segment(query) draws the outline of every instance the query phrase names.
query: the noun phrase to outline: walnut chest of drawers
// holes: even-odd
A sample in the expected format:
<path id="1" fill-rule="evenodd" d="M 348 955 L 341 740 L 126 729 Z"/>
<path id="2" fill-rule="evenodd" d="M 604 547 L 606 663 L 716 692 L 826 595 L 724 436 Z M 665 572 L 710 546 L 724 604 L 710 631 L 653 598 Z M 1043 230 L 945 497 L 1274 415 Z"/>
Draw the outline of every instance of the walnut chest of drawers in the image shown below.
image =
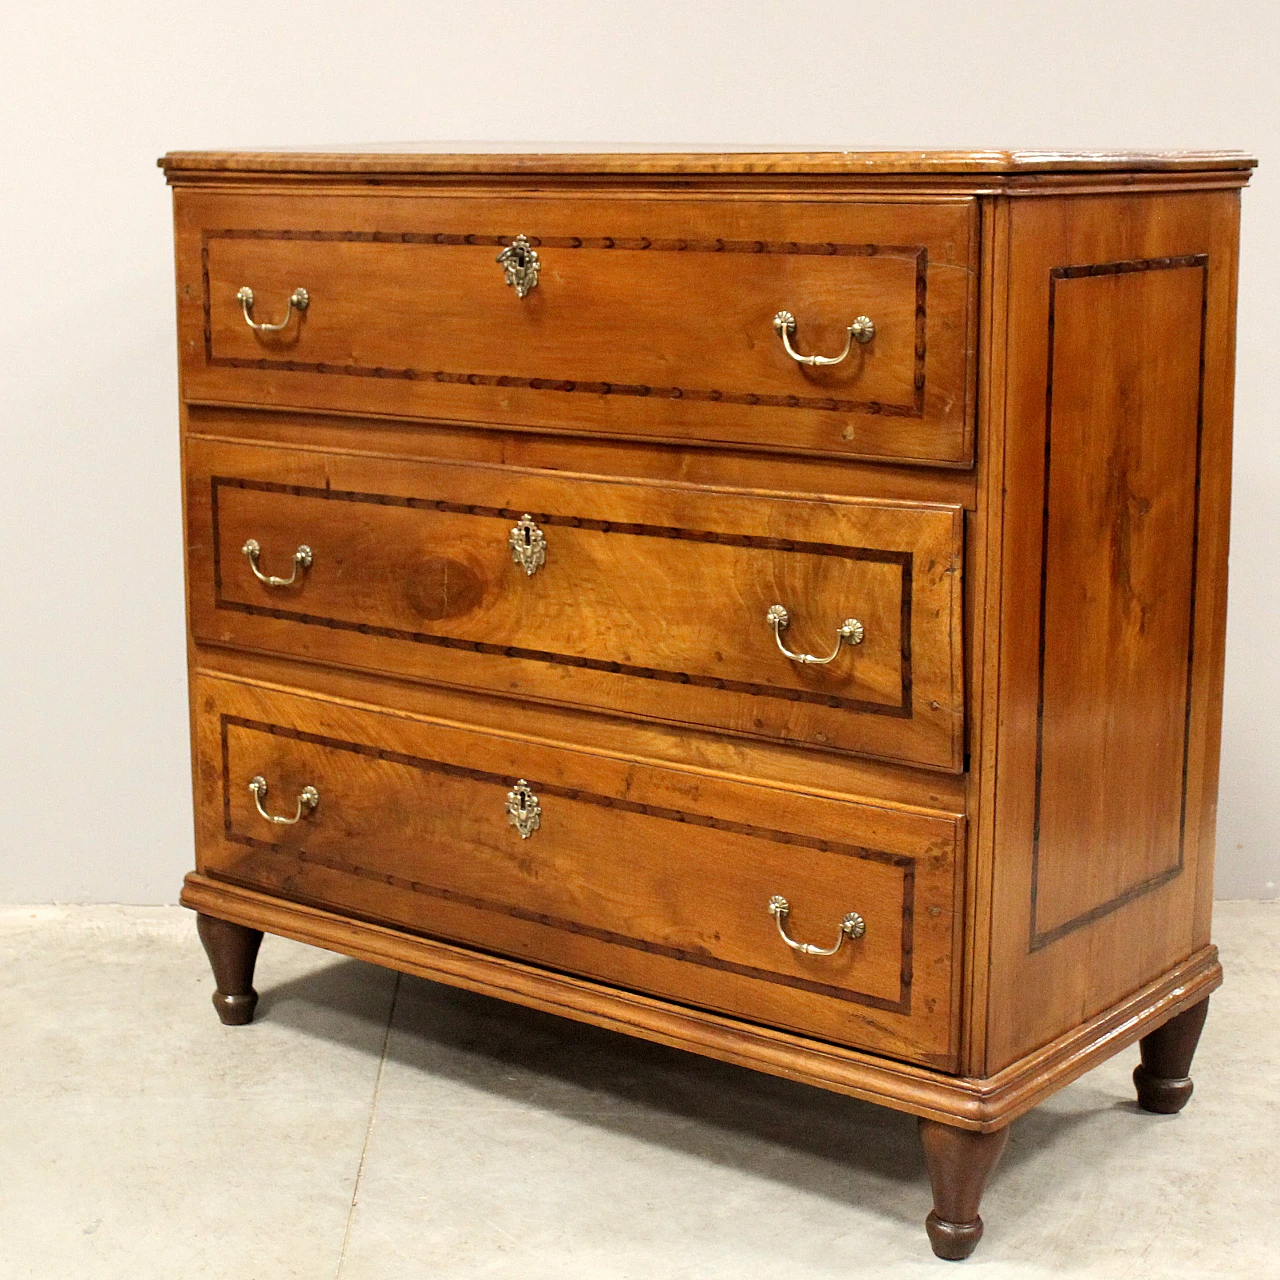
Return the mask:
<path id="1" fill-rule="evenodd" d="M 254 962 L 262 930 L 916 1113 L 935 1195 L 928 1235 L 940 1256 L 966 1257 L 982 1232 L 977 1202 L 1013 1119 L 1105 1057 L 1140 1041 L 1139 1103 L 1173 1112 L 1190 1096 L 1189 1063 L 1219 969 L 1209 933 L 1222 669 L 1239 195 L 1253 161 L 1233 153 L 1117 155 L 1003 153 L 454 154 L 410 148 L 352 153 L 172 153 L 161 162 L 174 188 L 197 858 L 182 901 L 197 911 L 225 1023 L 252 1019 Z"/>

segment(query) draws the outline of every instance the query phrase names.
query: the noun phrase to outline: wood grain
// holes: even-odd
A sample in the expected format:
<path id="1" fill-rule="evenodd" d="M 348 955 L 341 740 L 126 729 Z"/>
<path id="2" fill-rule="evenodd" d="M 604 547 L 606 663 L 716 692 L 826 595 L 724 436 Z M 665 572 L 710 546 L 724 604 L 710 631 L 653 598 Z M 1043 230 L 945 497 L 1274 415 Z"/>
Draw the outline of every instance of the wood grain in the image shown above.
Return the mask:
<path id="1" fill-rule="evenodd" d="M 647 438 L 968 466 L 972 457 L 970 320 L 976 211 L 972 200 L 941 201 L 910 206 L 821 200 L 617 200 L 424 194 L 411 198 L 182 193 L 177 204 L 180 319 L 184 393 L 188 400 L 386 412 L 463 422 L 557 428 Z M 833 369 L 804 368 L 786 355 L 771 322 L 782 307 L 795 313 L 802 350 L 838 352 L 856 316 L 872 316 L 877 336 Z M 531 238 L 543 262 L 538 287 L 522 300 L 505 283 L 495 252 L 520 232 Z M 246 326 L 236 294 L 247 283 L 270 319 L 299 284 L 308 289 L 312 303 L 284 332 L 260 335 Z"/>
<path id="2" fill-rule="evenodd" d="M 735 488 L 773 495 L 788 493 L 951 503 L 973 510 L 976 500 L 976 471 L 917 466 L 901 467 L 869 461 L 780 454 L 730 448 L 698 449 L 607 438 L 585 438 L 577 434 L 436 424 L 425 430 L 420 422 L 386 416 L 246 407 L 191 405 L 184 408 L 190 435 L 232 443 L 270 443 L 391 458 L 434 459 L 508 465 L 533 469 Z"/>
<path id="3" fill-rule="evenodd" d="M 1033 842 L 1031 946 L 1045 945 L 1171 879 L 1183 868 L 1195 585 L 1207 255 L 1172 259 L 1143 259 L 1058 269 L 1052 275 L 1041 579 L 1041 637 L 1036 812 Z"/>
<path id="4" fill-rule="evenodd" d="M 1203 999 L 1222 982 L 1215 948 L 1207 947 L 1122 1001 L 988 1078 L 966 1077 L 845 1047 L 551 971 L 514 960 L 428 939 L 196 875 L 186 877 L 181 902 L 190 908 L 437 981 L 788 1078 L 972 1130 L 989 1131 L 1004 1127 L 1059 1089 Z"/>
<path id="5" fill-rule="evenodd" d="M 1009 328 L 1023 337 L 996 390 L 1006 420 L 999 645 L 999 733 L 995 789 L 991 956 L 986 1070 L 995 1071 L 1150 980 L 1208 941 L 1207 914 L 1199 909 L 1212 874 L 1213 799 L 1221 693 L 1232 345 L 1238 196 L 1228 193 L 1015 204 L 1011 213 Z"/>
<path id="6" fill-rule="evenodd" d="M 187 467 L 192 627 L 197 638 L 611 709 L 956 769 L 962 748 L 959 511 L 942 505 L 766 499 L 700 489 L 613 484 L 498 468 L 397 462 L 192 442 Z M 838 625 L 851 615 L 864 623 L 865 639 L 825 667 L 800 665 L 779 652 L 765 614 L 773 603 L 784 603 L 793 619 L 784 637 L 803 652 L 830 653 Z M 512 561 L 508 534 L 524 513 L 533 512 L 548 542 L 546 564 L 530 577 Z M 250 536 L 262 545 L 264 571 L 286 576 L 296 546 L 312 547 L 314 563 L 291 588 L 259 584 L 240 550 Z"/>
<path id="7" fill-rule="evenodd" d="M 992 920 L 992 885 L 995 868 L 994 795 L 999 772 L 996 748 L 999 719 L 999 607 L 1003 549 L 999 535 L 1005 497 L 1005 427 L 1003 381 L 1017 341 L 1007 322 L 1010 251 L 1010 201 L 1002 198 L 984 205 L 981 298 L 979 329 L 981 377 L 978 392 L 979 426 L 974 510 L 966 518 L 966 618 L 967 836 L 964 910 L 966 914 L 963 1004 L 956 1014 L 962 1025 L 962 1071 L 975 1076 L 985 1073 Z"/>
<path id="8" fill-rule="evenodd" d="M 955 851 L 962 824 L 944 815 L 916 815 L 700 778 L 422 721 L 376 714 L 220 681 L 198 684 L 199 866 L 204 873 L 277 894 L 714 1008 L 935 1064 L 950 1062 Z M 857 910 L 867 922 L 866 935 L 830 957 L 801 956 L 784 945 L 766 906 L 776 892 L 792 902 L 790 929 L 829 947 L 846 912 Z M 269 810 L 291 813 L 302 786 L 318 789 L 320 805 L 295 826 L 275 826 L 259 816 L 247 782 L 259 774 L 269 782 Z M 519 778 L 527 779 L 541 804 L 541 827 L 522 839 L 505 811 L 507 792 Z"/>
<path id="9" fill-rule="evenodd" d="M 370 710 L 395 710 L 503 733 L 511 728 L 514 706 L 524 736 L 569 749 L 585 749 L 638 763 L 666 765 L 736 781 L 762 783 L 836 799 L 871 800 L 886 807 L 964 816 L 966 775 L 889 764 L 848 754 L 816 750 L 797 751 L 790 743 L 745 738 L 683 724 L 637 720 L 570 705 L 513 700 L 497 693 L 434 685 L 402 677 L 312 664 L 306 660 L 217 646 L 192 645 L 192 675 L 226 676 L 265 688 L 288 691 L 304 686 L 307 691 Z"/>
<path id="10" fill-rule="evenodd" d="M 366 172 L 422 174 L 520 175 L 524 174 L 827 175 L 891 175 L 1043 173 L 1129 173 L 1183 171 L 1249 171 L 1257 160 L 1240 151 L 1122 151 L 1006 150 L 777 150 L 747 146 L 685 146 L 679 151 L 666 151 L 638 144 L 595 151 L 585 144 L 413 142 L 356 147 L 344 144 L 328 148 L 282 148 L 271 151 L 172 151 L 157 161 L 172 181 L 187 171 L 203 173 L 318 173 L 342 175 Z"/>
<path id="11" fill-rule="evenodd" d="M 1238 153 L 933 153 L 472 151 L 414 148 L 167 156 L 176 207 L 198 864 L 182 899 L 205 914 L 885 1104 L 970 1132 L 992 1134 L 1099 1061 L 1143 1039 L 1145 1097 L 1171 1107 L 1190 1093 L 1180 1065 L 1221 972 L 1209 941 L 1223 649 L 1239 196 L 1254 161 Z M 835 621 L 810 603 L 858 595 L 874 625 L 848 665 L 802 669 L 782 658 L 758 615 L 775 597 L 792 611 L 794 647 L 819 652 Z M 769 323 L 782 306 L 798 314 L 800 348 L 825 351 L 861 311 L 884 320 L 878 340 L 842 370 L 805 372 L 785 358 Z M 792 900 L 792 933 L 822 944 L 845 909 L 868 907 L 867 937 L 824 961 L 787 950 L 761 902 L 776 891 Z M 313 289 L 313 309 L 274 339 L 250 334 L 233 296 L 247 282 L 271 317 L 296 285 Z M 269 827 L 255 812 L 246 779 L 261 771 L 282 808 L 307 781 L 321 788 L 321 807 L 296 827 Z M 497 247 L 520 230 L 537 241 L 544 277 L 523 303 L 502 282 Z M 238 548 L 253 535 L 271 573 L 304 541 L 316 549 L 314 572 L 282 594 L 255 582 Z M 973 1242 L 978 1208 L 961 1159 L 942 1181 L 952 1251 Z M 528 579 L 510 563 L 505 531 L 527 510 L 549 536 L 548 564 Z M 539 791 L 545 825 L 522 842 L 501 807 L 518 776 Z"/>

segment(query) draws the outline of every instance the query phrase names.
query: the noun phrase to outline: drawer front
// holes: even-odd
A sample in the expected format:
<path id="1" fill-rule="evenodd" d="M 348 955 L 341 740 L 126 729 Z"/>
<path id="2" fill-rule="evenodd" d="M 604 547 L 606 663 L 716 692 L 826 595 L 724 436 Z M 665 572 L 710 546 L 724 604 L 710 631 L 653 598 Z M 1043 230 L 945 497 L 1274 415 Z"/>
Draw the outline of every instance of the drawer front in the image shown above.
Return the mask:
<path id="1" fill-rule="evenodd" d="M 199 857 L 202 872 L 308 903 L 816 1036 L 937 1065 L 950 1062 L 959 820 L 741 783 L 205 677 L 196 681 Z M 843 939 L 833 956 L 804 955 L 786 946 L 769 905 L 775 894 L 788 900 L 782 923 L 795 939 L 826 949 Z M 525 836 L 509 812 L 516 792 L 524 797 Z M 849 912 L 862 918 L 863 936 L 840 931 Z M 258 813 L 259 802 L 267 814 L 299 821 L 286 826 Z M 314 808 L 297 798 L 313 787 Z"/>
<path id="2" fill-rule="evenodd" d="M 831 198 L 667 199 L 570 194 L 558 197 L 423 194 L 380 196 L 228 194 L 176 193 L 183 391 L 188 400 L 382 413 L 466 422 L 962 466 L 972 463 L 972 320 L 976 309 L 976 204 L 971 200 L 879 205 Z M 788 355 L 773 320 L 783 309 L 795 317 L 792 345 L 800 355 L 839 355 L 858 316 L 873 320 L 874 336 L 831 367 L 804 366 Z M 518 233 L 527 236 L 541 263 L 536 285 L 522 299 L 495 258 Z M 249 287 L 254 322 L 285 325 L 271 332 L 251 329 L 238 294 Z M 308 306 L 288 312 L 288 300 L 299 286 L 307 290 Z"/>
<path id="3" fill-rule="evenodd" d="M 395 460 L 193 440 L 188 448 L 191 621 L 196 639 L 952 769 L 961 766 L 960 582 L 961 510 L 954 506 L 786 498 L 647 483 L 621 483 L 498 467 Z M 833 660 L 809 664 L 783 654 L 779 640 L 794 654 Z M 775 605 L 788 613 L 776 632 L 768 614 Z"/>

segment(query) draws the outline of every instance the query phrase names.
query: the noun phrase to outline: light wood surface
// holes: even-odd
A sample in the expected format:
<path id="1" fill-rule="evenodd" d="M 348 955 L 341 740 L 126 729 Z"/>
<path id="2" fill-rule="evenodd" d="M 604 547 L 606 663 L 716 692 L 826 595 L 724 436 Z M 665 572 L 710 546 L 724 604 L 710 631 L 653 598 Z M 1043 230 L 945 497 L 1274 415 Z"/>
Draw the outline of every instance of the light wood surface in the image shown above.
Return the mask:
<path id="1" fill-rule="evenodd" d="M 667 150 L 657 146 L 612 144 L 603 150 L 594 144 L 428 142 L 278 149 L 271 151 L 174 151 L 157 161 L 171 179 L 185 172 L 331 173 L 392 172 L 428 175 L 455 173 L 517 175 L 537 173 L 589 174 L 781 174 L 791 176 L 846 174 L 897 175 L 1097 172 L 1246 171 L 1256 164 L 1254 157 L 1240 151 L 899 150 L 820 150 L 718 145 Z"/>
<path id="2" fill-rule="evenodd" d="M 1220 193 L 1131 201 L 1108 197 L 1070 207 L 1018 203 L 1011 215 L 1009 324 L 1014 332 L 1042 337 L 1020 343 L 1001 390 L 1006 421 L 999 639 L 999 723 L 986 1070 L 997 1070 L 1084 1016 L 1095 1014 L 1207 942 L 1222 672 L 1230 447 L 1230 403 L 1238 197 Z"/>
<path id="3" fill-rule="evenodd" d="M 1142 1040 L 1139 1100 L 1157 1111 L 1184 1105 L 1205 999 L 1222 979 L 1209 932 L 1225 614 L 1239 196 L 1254 162 L 1240 153 L 657 151 L 416 147 L 171 155 L 162 162 L 174 186 L 198 864 L 182 895 L 204 918 L 221 989 L 251 1015 L 252 939 L 260 929 L 919 1114 L 935 1189 L 934 1251 L 956 1257 L 977 1243 L 981 1186 L 1008 1123 L 1104 1058 Z M 800 349 L 828 353 L 858 313 L 876 318 L 877 338 L 835 370 L 807 370 L 786 357 L 770 321 L 782 307 L 796 313 Z M 788 949 L 766 907 L 774 892 L 789 898 L 792 936 L 828 947 L 845 912 L 859 911 L 868 931 L 827 958 Z M 763 611 L 784 604 L 791 648 L 825 656 L 844 617 L 862 620 L 866 638 L 825 667 L 780 654 Z M 538 289 L 519 300 L 492 259 L 520 231 L 544 258 Z M 312 305 L 274 336 L 249 330 L 234 295 L 245 283 L 273 321 L 296 286 L 314 291 Z M 547 562 L 530 576 L 512 562 L 507 535 L 527 511 L 547 539 Z M 507 792 L 523 777 L 539 797 L 542 825 L 525 841 L 506 818 Z M 289 814 L 306 784 L 322 798 L 295 826 L 257 814 L 248 779 L 269 778 L 268 811 Z M 240 550 L 256 538 L 264 573 L 286 576 L 301 543 L 314 559 L 291 587 L 264 586 Z"/>
<path id="4" fill-rule="evenodd" d="M 1000 1072 L 986 1077 L 956 1075 L 655 998 L 365 921 L 192 873 L 184 881 L 181 902 L 192 909 L 402 971 L 801 1082 L 970 1130 L 990 1131 L 1005 1127 L 1059 1089 L 1201 1001 L 1222 983 L 1216 948 L 1205 948 L 1097 1017 L 1088 1020 Z"/>
<path id="5" fill-rule="evenodd" d="M 623 985 L 943 1067 L 953 1065 L 951 1021 L 957 820 L 722 781 L 544 746 L 513 733 L 501 736 L 202 678 L 193 689 L 198 705 L 199 867 L 208 875 Z M 850 910 L 863 916 L 867 932 L 831 956 L 801 956 L 783 943 L 767 905 L 776 893 L 792 904 L 787 928 L 801 940 L 830 948 Z M 257 775 L 268 781 L 267 812 L 291 816 L 306 785 L 320 792 L 317 808 L 292 826 L 273 825 L 259 814 L 247 784 Z M 525 778 L 540 804 L 540 826 L 524 839 L 505 809 L 509 788 Z"/>
<path id="6" fill-rule="evenodd" d="M 960 512 L 944 505 L 754 497 L 703 488 L 601 482 L 510 470 L 192 442 L 188 455 L 192 628 L 199 639 L 638 714 L 953 769 L 962 765 Z M 862 623 L 864 638 L 824 666 L 799 664 L 781 653 L 765 615 L 780 602 L 793 617 L 782 637 L 792 650 L 828 656 L 846 617 Z M 528 512 L 546 540 L 545 563 L 531 576 L 513 561 L 508 536 Z M 251 537 L 262 547 L 261 572 L 288 578 L 297 546 L 310 547 L 314 560 L 287 589 L 261 584 L 241 550 Z"/>
<path id="7" fill-rule="evenodd" d="M 192 401 L 408 414 L 435 419 L 856 457 L 888 457 L 966 467 L 972 459 L 972 342 L 977 213 L 972 199 L 903 204 L 777 197 L 619 200 L 587 195 L 512 198 L 474 191 L 408 196 L 276 195 L 180 192 L 176 206 L 183 392 Z M 805 368 L 786 354 L 772 321 L 783 308 L 796 316 L 795 342 L 803 355 L 840 353 L 848 326 L 864 314 L 875 322 L 875 337 L 834 368 Z M 518 233 L 528 236 L 542 263 L 537 285 L 522 299 L 507 285 L 496 256 Z M 255 316 L 278 324 L 295 287 L 307 289 L 311 303 L 280 332 L 256 333 L 245 322 L 237 292 L 252 287 Z"/>
<path id="8" fill-rule="evenodd" d="M 951 503 L 975 509 L 978 468 L 887 467 L 881 462 L 723 447 L 700 449 L 646 442 L 527 431 L 520 429 L 433 422 L 426 433 L 420 421 L 398 416 L 220 406 L 190 405 L 184 408 L 190 437 L 237 443 L 273 443 L 316 448 L 332 453 L 369 454 L 386 458 L 439 458 L 617 478 L 636 478 L 778 494 L 795 494 Z"/>
<path id="9" fill-rule="evenodd" d="M 568 748 L 596 750 L 616 758 L 665 765 L 736 781 L 753 781 L 838 799 L 870 799 L 885 806 L 954 817 L 965 815 L 966 775 L 881 762 L 857 755 L 819 750 L 797 751 L 792 744 L 738 736 L 685 723 L 647 721 L 564 704 L 522 701 L 519 706 L 519 728 L 529 738 Z M 301 685 L 359 707 L 404 712 L 505 733 L 512 726 L 512 701 L 501 693 L 446 686 L 388 674 L 324 666 L 322 679 L 316 679 L 316 665 L 304 659 L 213 645 L 193 646 L 191 674 L 227 676 L 268 689 L 295 690 Z"/>

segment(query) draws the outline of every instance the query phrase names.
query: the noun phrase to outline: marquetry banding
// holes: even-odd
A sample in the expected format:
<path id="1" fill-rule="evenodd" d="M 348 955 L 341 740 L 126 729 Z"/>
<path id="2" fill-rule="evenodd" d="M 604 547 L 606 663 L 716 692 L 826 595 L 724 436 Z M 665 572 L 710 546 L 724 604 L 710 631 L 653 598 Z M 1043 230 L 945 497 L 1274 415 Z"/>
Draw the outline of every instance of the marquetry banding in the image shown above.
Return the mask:
<path id="1" fill-rule="evenodd" d="M 915 871 L 915 860 L 903 855 L 629 800 L 530 778 L 529 785 L 543 799 L 550 797 L 599 806 L 680 824 L 715 829 L 737 835 L 879 863 L 900 869 L 903 877 L 900 993 L 897 1001 L 694 952 L 463 893 L 361 865 L 332 855 L 312 853 L 296 845 L 264 840 L 235 831 L 231 809 L 230 747 L 228 729 L 234 727 L 431 773 L 499 787 L 505 794 L 514 777 L 223 713 L 220 717 L 223 795 L 224 835 L 228 841 L 249 847 L 284 851 L 304 862 L 399 889 L 514 918 L 633 949 L 890 1012 L 909 1014 L 911 1006 Z M 369 922 L 405 930 L 404 922 L 369 918 Z M 209 872 L 234 883 L 243 882 L 225 872 Z"/>
<path id="2" fill-rule="evenodd" d="M 747 407 L 756 406 L 917 418 L 924 416 L 928 247 L 713 239 L 708 240 L 635 237 L 528 237 L 531 245 L 544 248 L 738 254 L 778 254 L 837 257 L 913 257 L 916 264 L 916 323 L 914 353 L 913 402 L 906 405 L 828 397 L 771 394 L 555 378 L 301 361 L 258 357 L 214 356 L 208 244 L 214 240 L 305 241 L 496 247 L 508 245 L 513 235 L 362 231 L 280 230 L 236 228 L 202 231 L 201 248 L 205 357 L 207 366 L 471 385 L 568 393 L 682 399 Z"/>
<path id="3" fill-rule="evenodd" d="M 1038 691 L 1030 905 L 1030 952 L 1034 952 L 1156 890 L 1175 879 L 1184 870 L 1187 797 L 1191 744 L 1192 685 L 1196 618 L 1196 586 L 1199 531 L 1209 259 L 1207 253 L 1169 257 L 1062 266 L 1050 270 L 1046 407 L 1039 620 Z M 1133 885 L 1112 898 L 1048 930 L 1040 930 L 1037 919 L 1043 765 L 1046 629 L 1048 589 L 1049 504 L 1052 443 L 1055 311 L 1057 283 L 1062 280 L 1174 269 L 1198 269 L 1203 271 L 1200 320 L 1200 350 L 1196 432 L 1195 501 L 1192 523 L 1190 609 L 1185 696 L 1184 743 L 1177 862 L 1164 870 Z"/>
<path id="4" fill-rule="evenodd" d="M 217 609 L 430 646 L 557 664 L 616 674 L 829 707 L 894 718 L 913 719 L 912 608 L 914 553 L 673 527 L 605 521 L 548 513 L 533 513 L 539 526 L 580 528 L 606 533 L 705 542 L 771 551 L 793 552 L 896 565 L 901 570 L 900 649 L 900 700 L 896 703 L 882 703 L 793 688 L 772 686 L 507 645 L 380 626 L 364 622 L 230 600 L 223 597 L 219 490 L 224 487 L 331 501 L 341 501 L 518 521 L 525 511 L 426 499 L 289 485 L 215 475 L 211 479 L 215 604 Z"/>

